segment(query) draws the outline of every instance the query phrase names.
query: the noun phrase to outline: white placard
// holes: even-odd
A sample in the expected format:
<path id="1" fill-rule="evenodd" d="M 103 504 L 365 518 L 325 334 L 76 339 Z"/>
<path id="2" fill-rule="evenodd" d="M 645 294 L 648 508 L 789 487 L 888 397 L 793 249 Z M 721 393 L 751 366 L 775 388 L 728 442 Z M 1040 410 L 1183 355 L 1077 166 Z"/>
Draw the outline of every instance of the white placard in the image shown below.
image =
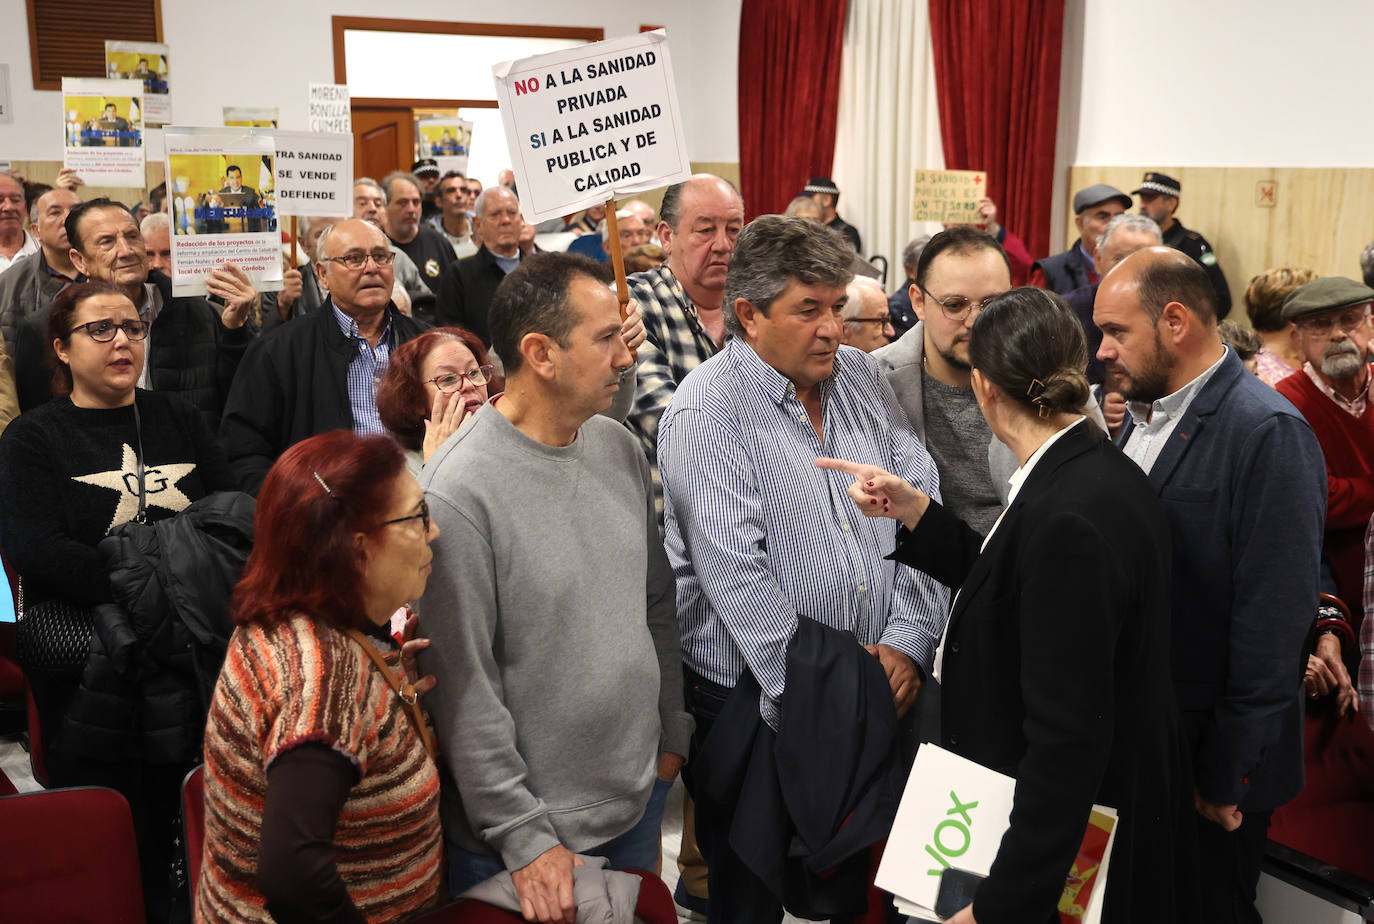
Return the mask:
<path id="1" fill-rule="evenodd" d="M 592 205 L 688 179 L 690 168 L 665 31 L 658 30 L 496 65 L 492 71 L 526 221 L 536 222 L 568 214 Z"/>
<path id="2" fill-rule="evenodd" d="M 171 123 L 171 111 L 169 89 L 169 47 L 165 44 L 106 40 L 105 53 L 107 77 L 114 79 L 133 79 L 142 81 L 144 88 L 144 121 L 146 126 L 161 126 Z"/>
<path id="3" fill-rule="evenodd" d="M 276 154 L 276 205 L 278 216 L 346 216 L 352 213 L 353 151 L 354 140 L 352 134 L 334 134 L 275 131 L 274 135 Z"/>
<path id="4" fill-rule="evenodd" d="M 231 261 L 244 270 L 259 292 L 281 290 L 283 273 L 280 236 L 275 207 L 275 151 L 272 131 L 250 129 L 208 129 L 169 127 L 164 132 L 168 188 L 173 220 L 171 247 L 173 291 L 175 296 L 205 294 L 205 278 L 218 266 Z"/>
<path id="5" fill-rule="evenodd" d="M 421 158 L 431 158 L 435 160 L 441 176 L 450 171 L 456 171 L 467 175 L 469 154 L 473 129 L 473 123 L 454 117 L 427 117 L 416 120 L 416 141 Z"/>
<path id="6" fill-rule="evenodd" d="M 137 80 L 62 78 L 62 103 L 64 115 L 64 167 L 72 169 L 89 185 L 137 188 L 146 188 L 145 153 L 143 147 L 143 81 Z"/>
<path id="7" fill-rule="evenodd" d="M 9 124 L 13 122 L 10 86 L 9 67 L 8 63 L 0 63 L 0 124 Z"/>
<path id="8" fill-rule="evenodd" d="M 337 133 L 351 133 L 351 110 L 349 88 L 345 85 L 310 83 L 308 102 L 308 126 L 310 132 Z"/>

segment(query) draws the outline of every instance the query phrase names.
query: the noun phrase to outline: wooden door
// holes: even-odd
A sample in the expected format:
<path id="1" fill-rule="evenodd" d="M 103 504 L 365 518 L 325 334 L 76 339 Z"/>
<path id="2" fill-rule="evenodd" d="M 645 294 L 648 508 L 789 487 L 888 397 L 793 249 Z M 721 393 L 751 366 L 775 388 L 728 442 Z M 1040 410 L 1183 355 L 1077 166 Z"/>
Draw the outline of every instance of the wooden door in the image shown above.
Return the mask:
<path id="1" fill-rule="evenodd" d="M 362 107 L 354 105 L 352 109 L 352 125 L 355 138 L 354 165 L 355 177 L 370 177 L 379 181 L 388 173 L 395 170 L 409 170 L 414 158 L 414 113 L 410 107 Z"/>

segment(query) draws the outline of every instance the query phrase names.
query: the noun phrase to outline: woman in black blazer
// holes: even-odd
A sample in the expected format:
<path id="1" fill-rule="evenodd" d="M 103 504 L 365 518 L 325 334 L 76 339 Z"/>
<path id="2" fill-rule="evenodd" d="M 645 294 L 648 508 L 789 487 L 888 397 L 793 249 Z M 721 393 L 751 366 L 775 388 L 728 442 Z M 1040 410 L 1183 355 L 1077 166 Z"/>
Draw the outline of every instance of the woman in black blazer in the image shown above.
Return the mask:
<path id="1" fill-rule="evenodd" d="M 894 557 L 958 590 L 935 667 L 942 689 L 941 746 L 1017 779 L 1011 822 L 987 879 L 980 884 L 974 901 L 950 921 L 984 924 L 1057 920 L 1057 903 L 1095 802 L 1117 809 L 1120 823 L 1109 868 L 1104 922 L 1174 922 L 1194 919 L 1192 781 L 1176 715 L 1169 668 L 1169 528 L 1147 477 L 1077 410 L 1088 400 L 1084 336 L 1075 315 L 1056 294 L 1025 286 L 989 300 L 971 330 L 973 388 L 991 430 L 1019 457 L 1009 505 L 986 540 L 930 498 L 882 469 L 822 458 L 816 464 L 848 471 L 857 478 L 848 493 L 865 512 L 903 521 Z"/>

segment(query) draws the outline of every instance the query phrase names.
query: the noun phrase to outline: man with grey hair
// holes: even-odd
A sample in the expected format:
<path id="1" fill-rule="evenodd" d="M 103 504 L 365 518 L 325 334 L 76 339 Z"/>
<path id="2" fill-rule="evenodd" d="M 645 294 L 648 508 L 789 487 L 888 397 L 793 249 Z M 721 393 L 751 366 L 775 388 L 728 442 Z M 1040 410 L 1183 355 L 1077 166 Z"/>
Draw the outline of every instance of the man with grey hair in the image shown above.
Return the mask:
<path id="1" fill-rule="evenodd" d="M 923 235 L 909 241 L 902 251 L 902 264 L 905 276 L 901 283 L 888 299 L 888 308 L 894 330 L 893 340 L 903 335 L 915 325 L 918 320 L 913 309 L 909 286 L 915 281 L 917 267 L 922 250 L 931 239 L 931 235 Z"/>
<path id="2" fill-rule="evenodd" d="M 389 174 L 382 180 L 382 186 L 387 195 L 387 233 L 391 242 L 408 256 L 420 271 L 420 278 L 437 297 L 440 279 L 445 269 L 457 259 L 453 248 L 442 234 L 421 222 L 424 197 L 422 182 L 412 174 L 398 171 Z M 417 316 L 429 322 L 434 320 L 428 306 L 417 310 Z"/>
<path id="3" fill-rule="evenodd" d="M 867 276 L 856 276 L 847 286 L 847 298 L 843 312 L 844 326 L 842 342 L 867 352 L 871 352 L 891 342 L 896 337 L 887 307 L 886 295 L 878 281 Z"/>
<path id="4" fill-rule="evenodd" d="M 9 345 L 10 357 L 14 356 L 18 328 L 27 318 L 44 312 L 63 288 L 77 278 L 78 272 L 72 262 L 65 224 L 66 216 L 82 201 L 72 190 L 58 187 L 47 191 L 34 201 L 30 214 L 30 222 L 39 248 L 37 252 L 18 261 L 0 277 L 0 333 Z"/>
<path id="5" fill-rule="evenodd" d="M 1374 242 L 1370 242 L 1363 250 L 1360 257 L 1360 262 L 1363 280 L 1366 285 L 1374 288 Z"/>
<path id="6" fill-rule="evenodd" d="M 143 217 L 139 226 L 143 238 L 148 268 L 171 276 L 171 220 L 165 212 L 155 212 Z"/>
<path id="7" fill-rule="evenodd" d="M 931 663 L 947 611 L 948 591 L 926 575 L 888 561 L 898 530 L 843 503 L 851 477 L 813 467 L 815 458 L 827 454 L 886 468 L 939 498 L 939 478 L 933 462 L 912 431 L 877 363 L 863 351 L 840 345 L 852 254 L 839 236 L 807 220 L 765 215 L 743 229 L 731 259 L 724 295 L 724 323 L 735 336 L 679 383 L 656 431 L 665 503 L 666 550 L 675 572 L 689 711 L 697 722 L 688 786 L 696 801 L 696 834 L 708 864 L 712 916 L 724 911 L 730 921 L 780 921 L 783 911 L 777 895 L 735 851 L 731 832 L 750 827 L 752 806 L 724 802 L 719 795 L 736 782 L 718 748 L 731 746 L 736 727 L 723 722 L 722 703 L 737 717 L 752 717 L 760 734 L 771 735 L 785 713 L 794 732 L 825 720 L 802 703 L 839 703 L 876 679 L 880 701 L 855 700 L 884 729 L 882 747 L 896 744 L 897 715 L 909 710 Z M 817 645 L 843 663 L 848 680 L 830 684 L 795 673 L 789 652 L 794 642 Z M 843 774 L 857 755 L 847 747 L 831 747 L 817 766 L 793 767 L 797 782 L 812 772 Z M 702 785 L 712 775 L 726 788 Z"/>
<path id="8" fill-rule="evenodd" d="M 417 309 L 423 312 L 432 311 L 435 295 L 421 278 L 420 273 L 413 260 L 391 240 L 388 234 L 388 244 L 396 256 L 393 263 L 394 279 L 406 293 L 407 303 L 396 301 L 398 309 L 410 316 Z M 381 184 L 368 177 L 360 177 L 354 181 L 352 218 L 368 221 L 384 232 L 388 233 L 387 196 Z"/>
<path id="9" fill-rule="evenodd" d="M 1097 272 L 1103 277 L 1128 255 L 1142 249 L 1162 244 L 1162 234 L 1157 224 L 1147 216 L 1130 212 L 1114 216 L 1097 237 L 1092 256 Z M 1105 364 L 1095 355 L 1102 340 L 1102 333 L 1092 321 L 1093 308 L 1100 280 L 1069 292 L 1063 296 L 1077 316 L 1084 330 L 1089 356 L 1087 376 L 1092 386 L 1106 386 Z M 1105 394 L 1117 396 L 1109 400 L 1103 399 L 1103 407 L 1111 432 L 1115 433 L 1121 424 L 1125 411 L 1124 399 L 1112 389 L 1107 388 Z"/>
<path id="10" fill-rule="evenodd" d="M 487 314 L 497 287 L 525 258 L 526 250 L 522 245 L 526 226 L 514 191 L 498 185 L 484 190 L 477 196 L 473 232 L 482 240 L 476 254 L 452 262 L 443 272 L 438 285 L 435 315 L 437 323 L 444 325 L 460 325 L 477 334 L 487 346 L 491 345 Z"/>

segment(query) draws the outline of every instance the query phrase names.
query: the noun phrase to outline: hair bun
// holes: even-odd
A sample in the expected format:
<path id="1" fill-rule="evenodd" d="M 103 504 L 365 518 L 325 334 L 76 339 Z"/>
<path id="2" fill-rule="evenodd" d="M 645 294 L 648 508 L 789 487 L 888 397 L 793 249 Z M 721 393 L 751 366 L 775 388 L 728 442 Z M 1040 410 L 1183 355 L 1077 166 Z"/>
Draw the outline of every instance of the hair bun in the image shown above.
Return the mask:
<path id="1" fill-rule="evenodd" d="M 1090 395 L 1089 383 L 1084 372 L 1076 369 L 1060 369 L 1050 375 L 1040 396 L 1034 401 L 1037 405 L 1053 413 L 1076 412 L 1086 404 Z"/>

